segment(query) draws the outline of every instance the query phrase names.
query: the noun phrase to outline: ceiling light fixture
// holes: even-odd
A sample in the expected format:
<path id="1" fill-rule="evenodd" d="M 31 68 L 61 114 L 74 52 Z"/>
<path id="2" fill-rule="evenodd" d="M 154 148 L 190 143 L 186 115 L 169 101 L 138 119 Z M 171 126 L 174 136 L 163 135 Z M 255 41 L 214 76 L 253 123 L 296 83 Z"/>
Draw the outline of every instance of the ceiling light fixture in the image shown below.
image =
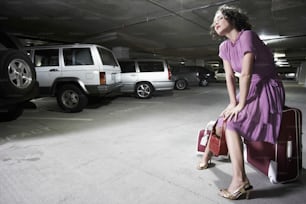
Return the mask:
<path id="1" fill-rule="evenodd" d="M 180 64 L 183 65 L 185 64 L 185 60 L 183 59 L 181 59 Z"/>
<path id="2" fill-rule="evenodd" d="M 264 41 L 269 40 L 279 39 L 281 36 L 277 35 L 271 35 L 261 34 L 260 33 L 259 38 Z"/>
<path id="3" fill-rule="evenodd" d="M 286 54 L 282 52 L 275 52 L 274 54 L 274 58 L 279 58 L 286 57 Z"/>

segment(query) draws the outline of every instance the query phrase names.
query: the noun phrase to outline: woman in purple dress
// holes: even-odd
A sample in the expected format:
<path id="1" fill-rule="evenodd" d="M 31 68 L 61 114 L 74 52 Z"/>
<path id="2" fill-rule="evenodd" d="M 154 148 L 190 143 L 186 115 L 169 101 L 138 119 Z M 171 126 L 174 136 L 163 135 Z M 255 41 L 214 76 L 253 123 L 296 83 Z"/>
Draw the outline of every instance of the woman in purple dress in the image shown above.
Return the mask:
<path id="1" fill-rule="evenodd" d="M 213 36 L 226 37 L 226 40 L 221 43 L 219 49 L 219 55 L 222 60 L 226 75 L 226 82 L 229 98 L 229 105 L 223 110 L 219 119 L 216 132 L 220 135 L 220 129 L 224 120 L 226 120 L 226 139 L 233 170 L 232 180 L 228 188 L 220 190 L 219 194 L 223 197 L 230 199 L 237 199 L 244 194 L 248 195 L 252 188 L 246 175 L 245 170 L 243 156 L 243 149 L 241 137 L 250 141 L 263 141 L 275 144 L 278 138 L 283 106 L 284 106 L 285 96 L 284 88 L 281 81 L 278 76 L 272 53 L 268 47 L 261 41 L 256 33 L 251 30 L 251 26 L 246 15 L 239 9 L 234 7 L 223 5 L 216 12 L 211 29 Z M 207 147 L 198 168 L 200 170 L 208 168 L 211 157 L 211 153 Z M 239 82 L 239 94 L 236 95 L 235 72 L 240 73 Z"/>

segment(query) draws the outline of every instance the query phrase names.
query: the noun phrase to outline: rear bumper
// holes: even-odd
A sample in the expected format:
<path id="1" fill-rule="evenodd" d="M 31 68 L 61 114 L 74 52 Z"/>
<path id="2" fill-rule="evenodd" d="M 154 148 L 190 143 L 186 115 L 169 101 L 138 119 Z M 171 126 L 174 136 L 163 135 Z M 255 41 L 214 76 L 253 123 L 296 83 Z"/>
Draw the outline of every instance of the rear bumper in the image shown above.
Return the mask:
<path id="1" fill-rule="evenodd" d="M 108 85 L 103 85 L 95 86 L 97 85 L 90 86 L 86 86 L 87 92 L 90 95 L 103 96 L 110 93 L 115 92 L 120 92 L 120 88 L 122 87 L 122 83 L 118 83 L 114 84 Z"/>

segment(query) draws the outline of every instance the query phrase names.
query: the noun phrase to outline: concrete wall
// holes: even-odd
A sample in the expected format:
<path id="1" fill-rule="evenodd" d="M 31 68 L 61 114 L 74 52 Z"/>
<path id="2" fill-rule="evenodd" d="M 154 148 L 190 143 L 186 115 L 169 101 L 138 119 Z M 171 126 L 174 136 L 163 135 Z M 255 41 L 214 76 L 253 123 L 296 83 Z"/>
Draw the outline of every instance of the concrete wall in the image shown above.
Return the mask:
<path id="1" fill-rule="evenodd" d="M 130 56 L 129 48 L 125 47 L 114 47 L 112 50 L 114 54 L 117 59 L 128 59 Z"/>
<path id="2" fill-rule="evenodd" d="M 306 61 L 304 61 L 304 63 L 303 61 L 297 71 L 298 73 L 297 80 L 299 84 L 304 84 L 305 88 L 306 86 Z"/>

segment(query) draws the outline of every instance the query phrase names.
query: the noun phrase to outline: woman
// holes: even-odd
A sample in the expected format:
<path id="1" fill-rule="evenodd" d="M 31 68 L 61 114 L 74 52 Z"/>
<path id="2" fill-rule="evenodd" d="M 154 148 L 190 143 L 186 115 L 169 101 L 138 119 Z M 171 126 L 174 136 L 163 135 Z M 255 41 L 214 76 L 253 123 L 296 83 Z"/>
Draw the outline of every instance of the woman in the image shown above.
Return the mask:
<path id="1" fill-rule="evenodd" d="M 237 8 L 223 5 L 216 12 L 211 29 L 213 35 L 227 38 L 220 44 L 219 51 L 219 55 L 222 60 L 226 75 L 226 82 L 229 98 L 229 105 L 222 111 L 221 116 L 218 120 L 217 132 L 220 136 L 220 129 L 224 120 L 226 120 L 226 139 L 233 170 L 232 180 L 228 188 L 220 190 L 220 195 L 229 199 L 237 199 L 244 194 L 248 195 L 252 188 L 245 172 L 241 135 L 245 140 L 254 141 L 263 141 L 275 144 L 278 138 L 281 118 L 285 99 L 284 89 L 281 81 L 278 76 L 271 51 L 259 38 L 257 34 L 251 30 L 251 26 L 248 21 L 248 17 Z M 211 153 L 207 147 L 197 169 L 206 169 L 211 158 Z M 236 97 L 235 72 L 240 73 L 239 86 L 239 93 Z"/>

